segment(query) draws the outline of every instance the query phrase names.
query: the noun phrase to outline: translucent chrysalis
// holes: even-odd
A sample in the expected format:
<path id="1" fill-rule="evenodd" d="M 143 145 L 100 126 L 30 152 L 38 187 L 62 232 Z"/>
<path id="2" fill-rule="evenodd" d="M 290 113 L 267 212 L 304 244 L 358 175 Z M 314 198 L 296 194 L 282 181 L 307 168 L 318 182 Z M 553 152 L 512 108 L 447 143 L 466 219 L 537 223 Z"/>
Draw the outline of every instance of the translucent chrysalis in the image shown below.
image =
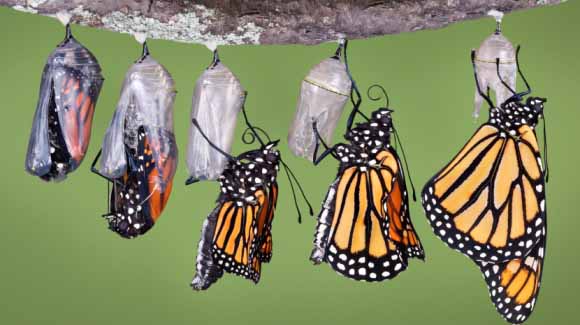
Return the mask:
<path id="1" fill-rule="evenodd" d="M 341 54 L 345 48 L 342 40 L 335 55 L 322 61 L 311 70 L 302 82 L 294 119 L 288 135 L 288 143 L 292 152 L 297 156 L 312 160 L 317 137 L 313 134 L 312 123 L 316 121 L 319 133 L 326 143 L 331 143 L 334 130 L 350 95 L 352 83 L 348 73 L 348 68 L 346 62 L 346 51 L 344 51 L 345 60 L 341 62 Z"/>
<path id="2" fill-rule="evenodd" d="M 494 17 L 497 23 L 495 32 L 484 40 L 476 52 L 475 65 L 479 83 L 482 89 L 488 89 L 495 93 L 497 103 L 502 103 L 512 95 L 508 88 L 504 86 L 498 77 L 496 61 L 499 59 L 499 70 L 502 78 L 512 89 L 516 88 L 517 71 L 516 62 L 516 55 L 514 47 L 510 41 L 502 34 L 501 25 L 503 13 L 492 9 L 487 15 Z M 475 107 L 473 113 L 474 117 L 478 117 L 481 106 L 484 99 L 475 89 Z"/>
<path id="3" fill-rule="evenodd" d="M 236 76 L 220 60 L 217 52 L 214 48 L 214 54 L 212 63 L 199 78 L 196 83 L 192 102 L 191 119 L 196 119 L 205 131 L 209 139 L 227 153 L 230 153 L 238 114 L 245 100 L 245 91 Z M 201 180 L 215 180 L 219 177 L 226 166 L 227 162 L 224 156 L 214 150 L 194 126 L 190 126 L 187 156 L 187 164 L 189 175 L 188 184 Z"/>
<path id="4" fill-rule="evenodd" d="M 76 40 L 72 35 L 69 21 L 71 16 L 64 14 L 59 14 L 59 18 L 66 27 L 66 37 L 49 56 L 42 75 L 38 102 L 32 126 L 25 165 L 27 171 L 31 174 L 37 176 L 46 181 L 59 181 L 64 179 L 67 174 L 75 170 L 81 163 L 86 153 L 90 141 L 91 129 L 95 106 L 104 80 L 101 74 L 101 68 L 92 53 Z"/>
<path id="5" fill-rule="evenodd" d="M 176 92 L 174 82 L 168 71 L 150 56 L 144 36 L 135 36 L 143 45 L 143 55 L 129 70 L 126 74 L 117 108 L 103 140 L 102 149 L 93 162 L 93 171 L 113 183 L 110 195 L 109 210 L 104 216 L 109 224 L 109 228 L 124 237 L 131 238 L 145 233 L 151 228 L 160 216 L 166 205 L 171 192 L 173 178 L 176 170 L 178 153 L 173 130 L 173 105 Z M 99 168 L 95 167 L 100 156 Z"/>

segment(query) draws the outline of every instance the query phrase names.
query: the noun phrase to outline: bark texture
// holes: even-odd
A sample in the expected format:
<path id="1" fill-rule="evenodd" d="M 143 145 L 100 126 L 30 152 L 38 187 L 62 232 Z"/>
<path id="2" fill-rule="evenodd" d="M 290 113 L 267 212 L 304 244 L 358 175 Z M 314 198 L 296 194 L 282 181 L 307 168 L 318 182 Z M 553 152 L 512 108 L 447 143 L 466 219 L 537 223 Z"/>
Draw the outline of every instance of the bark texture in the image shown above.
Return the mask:
<path id="1" fill-rule="evenodd" d="M 145 32 L 152 38 L 194 43 L 214 42 L 218 44 L 315 44 L 343 37 L 352 39 L 420 30 L 440 28 L 455 22 L 482 17 L 492 8 L 505 12 L 561 3 L 566 0 L 351 0 L 202 0 L 196 1 L 176 0 L 0 0 L 0 5 L 11 7 L 18 10 L 45 15 L 53 15 L 59 11 L 66 10 L 72 13 L 74 23 L 126 33 Z"/>

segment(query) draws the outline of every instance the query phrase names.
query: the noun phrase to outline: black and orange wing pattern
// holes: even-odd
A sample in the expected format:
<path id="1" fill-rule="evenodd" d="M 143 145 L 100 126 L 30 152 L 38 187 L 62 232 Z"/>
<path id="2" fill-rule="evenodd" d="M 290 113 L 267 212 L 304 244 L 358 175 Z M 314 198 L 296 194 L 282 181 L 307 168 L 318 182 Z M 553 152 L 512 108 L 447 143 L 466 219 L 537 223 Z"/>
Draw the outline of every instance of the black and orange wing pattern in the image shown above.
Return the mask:
<path id="1" fill-rule="evenodd" d="M 367 123 L 360 123 L 345 136 L 351 144 L 339 144 L 330 149 L 340 162 L 338 177 L 330 187 L 319 216 L 311 259 L 315 264 L 327 261 L 336 272 L 349 278 L 366 281 L 380 281 L 393 278 L 407 268 L 409 257 L 424 258 L 424 253 L 420 241 L 410 221 L 405 181 L 398 156 L 389 144 L 389 136 L 392 124 L 389 109 L 379 109 L 373 113 L 373 118 Z"/>
<path id="2" fill-rule="evenodd" d="M 258 227 L 257 231 L 260 235 L 259 242 L 259 247 L 257 256 L 261 262 L 271 262 L 273 246 L 272 233 L 272 223 L 277 203 L 278 193 L 278 184 L 274 181 L 269 185 L 267 204 L 261 209 L 258 221 Z"/>
<path id="3" fill-rule="evenodd" d="M 524 322 L 531 314 L 535 305 L 539 292 L 543 269 L 546 240 L 544 236 L 532 249 L 529 255 L 499 263 L 492 263 L 478 262 L 479 265 L 489 289 L 490 297 L 498 312 L 509 322 L 513 324 L 518 324 Z"/>
<path id="4" fill-rule="evenodd" d="M 110 205 L 109 212 L 103 216 L 108 222 L 109 228 L 123 237 L 132 238 L 144 234 L 151 229 L 160 216 L 166 205 L 170 196 L 177 163 L 177 153 L 173 135 L 166 130 L 158 131 L 165 133 L 163 138 L 168 140 L 169 149 L 167 155 L 156 155 L 153 151 L 161 151 L 158 143 L 152 142 L 156 137 L 149 137 L 144 127 L 139 127 L 137 137 L 138 144 L 135 151 L 131 147 L 126 148 L 128 164 L 127 170 L 123 176 L 114 180 L 110 196 Z"/>
<path id="5" fill-rule="evenodd" d="M 196 261 L 196 273 L 191 285 L 196 290 L 206 290 L 226 272 L 244 277 L 258 283 L 261 277 L 262 263 L 270 261 L 272 254 L 272 223 L 278 195 L 278 187 L 276 181 L 279 159 L 279 152 L 274 148 L 275 144 L 270 143 L 261 149 L 243 153 L 234 160 L 230 162 L 219 178 L 221 193 L 218 199 L 218 206 L 208 217 L 204 223 Z"/>
<path id="6" fill-rule="evenodd" d="M 527 256 L 532 249 L 542 239 L 542 233 L 546 220 L 545 206 L 544 179 L 536 136 L 532 128 L 524 124 L 508 133 L 492 124 L 484 124 L 455 158 L 426 185 L 423 192 L 423 204 L 429 220 L 436 234 L 451 247 L 460 251 L 474 260 L 498 262 L 517 257 Z"/>
<path id="7" fill-rule="evenodd" d="M 392 186 L 388 187 L 383 183 L 383 190 L 386 195 L 386 198 L 383 203 L 383 209 L 388 217 L 385 220 L 385 228 L 388 229 L 388 236 L 397 243 L 403 247 L 408 257 L 415 257 L 421 259 L 425 259 L 425 253 L 418 235 L 413 226 L 410 216 L 408 198 L 408 194 L 403 170 L 399 156 L 390 148 L 380 152 L 376 159 L 382 162 L 389 173 L 392 180 Z"/>
<path id="8" fill-rule="evenodd" d="M 546 203 L 545 198 L 545 176 L 535 131 L 535 127 L 543 114 L 545 98 L 530 97 L 522 103 L 519 93 L 498 107 L 491 107 L 489 121 L 480 127 L 455 158 L 429 181 L 423 189 L 422 200 L 424 209 L 436 235 L 448 245 L 469 257 L 480 267 L 489 289 L 490 296 L 498 312 L 511 324 L 523 323 L 531 314 L 538 295 L 543 268 L 547 235 Z"/>

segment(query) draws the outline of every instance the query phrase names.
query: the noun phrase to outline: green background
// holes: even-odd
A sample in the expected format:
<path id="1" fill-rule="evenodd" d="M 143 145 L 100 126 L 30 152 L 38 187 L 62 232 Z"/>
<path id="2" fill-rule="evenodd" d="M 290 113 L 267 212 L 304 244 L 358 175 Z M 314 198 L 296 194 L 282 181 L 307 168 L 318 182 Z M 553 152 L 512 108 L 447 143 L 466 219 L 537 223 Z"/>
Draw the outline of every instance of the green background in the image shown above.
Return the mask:
<path id="1" fill-rule="evenodd" d="M 47 184 L 25 173 L 24 162 L 32 118 L 37 99 L 40 76 L 46 57 L 63 38 L 64 30 L 57 20 L 0 8 L 1 175 L 0 276 L 0 324 L 219 324 L 223 323 L 282 324 L 476 324 L 503 323 L 490 301 L 482 276 L 470 260 L 448 248 L 432 234 L 419 203 L 411 203 L 412 216 L 427 252 L 426 263 L 412 260 L 408 269 L 394 280 L 377 284 L 359 283 L 339 276 L 326 265 L 315 267 L 308 261 L 315 224 L 313 217 L 298 225 L 286 177 L 280 177 L 281 194 L 274 226 L 274 259 L 264 267 L 261 282 L 257 286 L 242 278 L 226 275 L 207 292 L 194 292 L 189 288 L 202 221 L 213 207 L 218 191 L 217 183 L 204 183 L 185 188 L 186 171 L 184 161 L 191 98 L 194 82 L 212 58 L 204 46 L 152 40 L 150 44 L 151 53 L 171 71 L 179 91 L 175 105 L 176 134 L 181 156 L 174 191 L 161 220 L 146 237 L 126 241 L 108 230 L 100 215 L 106 211 L 106 183 L 89 172 L 89 163 L 97 151 L 116 104 L 125 70 L 140 55 L 140 46 L 128 35 L 75 26 L 73 34 L 99 58 L 106 80 L 97 107 L 87 161 L 63 183 Z M 536 309 L 528 324 L 578 324 L 578 251 L 580 224 L 577 207 L 580 185 L 578 144 L 580 65 L 580 2 L 572 1 L 559 6 L 518 12 L 505 17 L 504 32 L 516 44 L 522 44 L 521 63 L 537 95 L 549 98 L 545 111 L 548 123 L 551 176 L 547 189 L 549 210 L 549 244 L 542 289 Z M 456 153 L 486 115 L 475 123 L 472 117 L 474 85 L 468 52 L 492 32 L 496 23 L 491 18 L 455 24 L 445 29 L 351 41 L 349 54 L 354 75 L 362 90 L 377 82 L 389 91 L 397 125 L 406 149 L 415 182 L 419 188 Z M 312 66 L 335 51 L 335 43 L 315 46 L 229 46 L 219 48 L 222 59 L 237 75 L 250 94 L 247 105 L 251 118 L 275 137 L 282 138 L 281 152 L 300 178 L 317 211 L 338 164 L 330 158 L 317 167 L 290 155 L 286 145 L 287 131 L 294 114 L 300 81 Z M 233 152 L 249 149 L 238 139 L 242 130 L 240 120 Z M 367 112 L 378 106 L 368 101 L 362 105 Z M 337 128 L 336 139 L 341 138 L 343 126 Z"/>

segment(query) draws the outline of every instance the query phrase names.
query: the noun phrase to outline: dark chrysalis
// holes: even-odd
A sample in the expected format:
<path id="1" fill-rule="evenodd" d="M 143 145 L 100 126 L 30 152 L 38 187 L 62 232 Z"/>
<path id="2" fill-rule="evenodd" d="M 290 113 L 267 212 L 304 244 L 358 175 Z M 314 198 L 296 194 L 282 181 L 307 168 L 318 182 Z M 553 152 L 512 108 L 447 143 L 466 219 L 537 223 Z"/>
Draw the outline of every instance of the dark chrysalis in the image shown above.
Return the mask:
<path id="1" fill-rule="evenodd" d="M 481 86 L 476 52 L 472 51 L 471 56 L 477 91 L 490 107 L 489 120 L 480 127 L 456 156 L 427 182 L 422 193 L 422 205 L 435 234 L 451 248 L 463 253 L 477 264 L 483 273 L 493 304 L 504 319 L 511 324 L 523 323 L 532 313 L 539 293 L 545 255 L 547 221 L 546 202 L 546 185 L 548 174 L 545 124 L 544 128 L 544 165 L 536 135 L 536 128 L 541 119 L 545 123 L 544 108 L 545 98 L 528 96 L 532 91 L 519 66 L 519 47 L 517 47 L 515 57 L 517 70 L 527 89 L 517 93 L 501 75 L 501 58 L 496 58 L 495 66 L 497 78 L 509 92 L 511 96 L 498 105 L 494 104 L 488 93 Z"/>
<path id="2" fill-rule="evenodd" d="M 39 94 L 39 98 L 32 126 L 25 165 L 28 172 L 46 181 L 60 181 L 66 178 L 67 174 L 75 170 L 81 163 L 86 153 L 90 139 L 92 122 L 96 103 L 104 80 L 101 74 L 101 68 L 92 53 L 76 40 L 72 35 L 69 22 L 70 16 L 63 15 L 59 18 L 66 26 L 66 37 L 49 56 L 43 71 Z"/>
<path id="3" fill-rule="evenodd" d="M 310 208 L 303 191 L 294 174 L 282 159 L 277 148 L 278 140 L 272 141 L 262 129 L 252 126 L 248 121 L 245 110 L 241 108 L 248 127 L 242 138 L 247 145 L 259 140 L 260 147 L 233 157 L 211 142 L 195 118 L 193 124 L 214 150 L 227 158 L 226 167 L 219 178 L 221 192 L 217 200 L 217 206 L 209 215 L 203 224 L 196 262 L 196 273 L 191 285 L 194 290 L 206 290 L 222 276 L 225 271 L 251 280 L 256 283 L 260 280 L 262 263 L 270 262 L 272 255 L 272 223 L 278 197 L 278 188 L 277 179 L 280 163 L 284 168 L 289 180 L 300 221 L 300 216 L 293 182 L 297 185 Z M 265 141 L 259 136 L 258 131 L 264 134 L 268 141 Z"/>
<path id="4" fill-rule="evenodd" d="M 138 35 L 138 39 L 143 45 L 143 54 L 129 70 L 126 75 L 117 108 L 103 140 L 102 149 L 93 162 L 92 170 L 112 183 L 110 194 L 109 211 L 104 216 L 111 230 L 126 238 L 132 238 L 146 233 L 156 223 L 167 203 L 171 192 L 173 179 L 176 170 L 178 153 L 173 130 L 173 105 L 176 92 L 174 82 L 167 70 L 150 56 L 144 36 Z M 100 167 L 96 168 L 97 161 L 101 156 Z"/>
<path id="5" fill-rule="evenodd" d="M 411 221 L 405 175 L 398 153 L 390 142 L 393 134 L 404 156 L 404 152 L 392 120 L 393 111 L 389 107 L 387 94 L 383 87 L 375 85 L 368 89 L 369 99 L 380 100 L 371 96 L 371 89 L 381 89 L 388 104 L 374 111 L 369 118 L 359 110 L 361 99 L 356 83 L 351 79 L 354 92 L 351 99 L 354 105 L 348 120 L 345 137 L 348 143 L 339 143 L 329 148 L 319 132 L 315 120 L 312 127 L 318 140 L 314 152 L 313 159 L 315 166 L 330 154 L 339 162 L 338 174 L 328 191 L 318 218 L 314 241 L 314 248 L 310 258 L 316 265 L 325 262 L 341 275 L 356 280 L 375 282 L 394 278 L 407 268 L 409 257 L 424 259 L 424 250 Z M 366 121 L 352 126 L 356 114 L 361 115 Z M 317 158 L 318 143 L 322 143 L 326 150 Z"/>

